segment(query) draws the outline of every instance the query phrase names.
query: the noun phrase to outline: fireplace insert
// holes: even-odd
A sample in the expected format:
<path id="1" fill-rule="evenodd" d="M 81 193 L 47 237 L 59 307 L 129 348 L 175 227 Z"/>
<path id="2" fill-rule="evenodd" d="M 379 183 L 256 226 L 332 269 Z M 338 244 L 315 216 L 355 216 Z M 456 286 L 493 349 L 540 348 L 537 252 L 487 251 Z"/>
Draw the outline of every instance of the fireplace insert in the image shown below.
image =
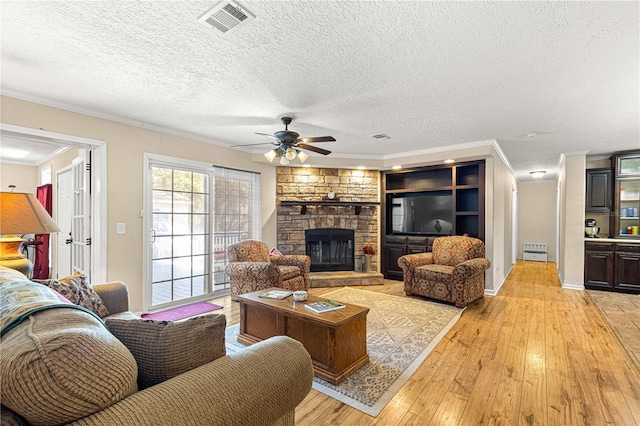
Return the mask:
<path id="1" fill-rule="evenodd" d="M 313 229 L 305 231 L 305 236 L 306 254 L 310 257 L 311 261 L 310 271 L 315 272 L 338 271 L 354 271 L 354 230 L 335 228 L 325 228 L 323 229 Z"/>

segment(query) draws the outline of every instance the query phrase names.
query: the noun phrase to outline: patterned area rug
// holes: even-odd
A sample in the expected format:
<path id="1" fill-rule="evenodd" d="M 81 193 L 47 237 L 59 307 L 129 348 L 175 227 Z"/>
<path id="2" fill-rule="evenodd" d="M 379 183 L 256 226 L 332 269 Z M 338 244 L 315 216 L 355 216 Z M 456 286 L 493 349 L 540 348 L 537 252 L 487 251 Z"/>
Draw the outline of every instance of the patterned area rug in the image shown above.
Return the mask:
<path id="1" fill-rule="evenodd" d="M 338 385 L 334 385 L 315 377 L 312 388 L 374 417 L 383 409 L 424 360 L 430 352 L 457 321 L 463 310 L 456 307 L 423 300 L 387 295 L 375 292 L 352 289 L 346 287 L 323 295 L 339 301 L 369 307 L 370 311 L 367 317 L 367 347 L 371 361 Z M 233 353 L 244 346 L 236 341 L 240 325 L 228 327 L 226 335 L 227 350 Z"/>

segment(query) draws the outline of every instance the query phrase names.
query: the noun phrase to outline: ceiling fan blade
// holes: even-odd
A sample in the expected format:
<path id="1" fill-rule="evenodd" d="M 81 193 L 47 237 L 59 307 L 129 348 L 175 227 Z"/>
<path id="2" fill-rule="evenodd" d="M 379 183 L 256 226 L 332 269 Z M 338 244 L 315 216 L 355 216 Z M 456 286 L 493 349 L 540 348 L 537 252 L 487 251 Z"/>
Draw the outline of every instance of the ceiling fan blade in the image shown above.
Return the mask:
<path id="1" fill-rule="evenodd" d="M 267 136 L 272 138 L 277 139 L 276 137 L 270 134 L 256 132 L 255 134 L 260 135 Z"/>
<path id="2" fill-rule="evenodd" d="M 299 148 L 307 150 L 318 153 L 323 155 L 327 155 L 331 153 L 331 151 L 326 150 L 313 146 L 302 143 L 301 143 L 297 145 L 297 148 Z"/>
<path id="3" fill-rule="evenodd" d="M 335 137 L 329 136 L 324 136 L 322 137 L 300 138 L 301 141 L 306 143 L 313 142 L 329 142 L 336 141 Z"/>
<path id="4" fill-rule="evenodd" d="M 272 145 L 275 143 L 269 142 L 262 142 L 264 143 L 246 144 L 240 145 L 236 145 L 230 146 L 230 148 L 241 147 L 246 147 L 262 145 Z"/>

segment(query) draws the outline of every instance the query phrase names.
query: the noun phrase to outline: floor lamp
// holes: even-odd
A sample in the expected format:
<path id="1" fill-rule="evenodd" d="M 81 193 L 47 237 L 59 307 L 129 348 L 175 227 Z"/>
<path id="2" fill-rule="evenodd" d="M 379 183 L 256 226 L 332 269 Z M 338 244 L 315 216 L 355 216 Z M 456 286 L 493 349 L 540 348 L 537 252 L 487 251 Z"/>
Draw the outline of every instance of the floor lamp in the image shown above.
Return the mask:
<path id="1" fill-rule="evenodd" d="M 0 192 L 0 236 L 0 265 L 17 270 L 28 276 L 34 265 L 22 253 L 22 246 L 25 240 L 14 234 L 43 234 L 61 231 L 44 208 L 32 193 Z"/>

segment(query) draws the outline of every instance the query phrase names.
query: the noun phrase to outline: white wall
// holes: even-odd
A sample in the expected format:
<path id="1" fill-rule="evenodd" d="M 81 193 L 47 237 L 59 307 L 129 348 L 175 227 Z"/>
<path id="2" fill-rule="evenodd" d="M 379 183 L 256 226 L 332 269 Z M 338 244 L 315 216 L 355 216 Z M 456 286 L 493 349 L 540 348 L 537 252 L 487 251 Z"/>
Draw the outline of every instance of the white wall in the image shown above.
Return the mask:
<path id="1" fill-rule="evenodd" d="M 15 192 L 30 193 L 35 194 L 37 189 L 39 176 L 37 166 L 31 166 L 6 163 L 1 163 L 0 166 L 0 191 L 5 192 L 10 192 L 9 185 L 16 185 Z"/>
<path id="2" fill-rule="evenodd" d="M 106 210 L 108 227 L 107 232 L 107 280 L 123 280 L 128 286 L 131 310 L 138 311 L 142 310 L 142 220 L 140 213 L 143 207 L 143 153 L 148 152 L 197 161 L 208 161 L 214 164 L 262 172 L 263 240 L 270 246 L 276 245 L 275 195 L 275 167 L 270 164 L 253 162 L 246 153 L 210 144 L 146 129 L 3 96 L 1 100 L 2 118 L 3 123 L 105 141 L 107 145 L 107 203 Z M 116 226 L 118 222 L 126 223 L 127 234 L 116 236 Z M 37 182 L 37 172 L 34 178 Z"/>
<path id="3" fill-rule="evenodd" d="M 585 177 L 586 163 L 584 155 L 566 156 L 561 164 L 559 176 L 560 221 L 559 232 L 559 239 L 560 243 L 558 261 L 558 267 L 561 283 L 564 288 L 584 289 L 584 242 L 585 192 L 586 186 Z"/>
<path id="4" fill-rule="evenodd" d="M 513 230 L 512 217 L 512 187 L 518 187 L 518 183 L 510 170 L 495 150 L 492 148 L 492 157 L 486 160 L 486 218 L 485 222 L 486 230 L 485 234 L 486 256 L 491 262 L 491 267 L 485 274 L 485 293 L 495 295 L 500 289 L 512 267 L 512 234 Z"/>
<path id="5" fill-rule="evenodd" d="M 523 243 L 528 242 L 547 243 L 549 260 L 556 260 L 557 256 L 556 243 L 556 195 L 557 181 L 537 181 L 535 182 L 526 182 L 520 183 L 518 195 L 518 258 L 522 258 Z"/>

